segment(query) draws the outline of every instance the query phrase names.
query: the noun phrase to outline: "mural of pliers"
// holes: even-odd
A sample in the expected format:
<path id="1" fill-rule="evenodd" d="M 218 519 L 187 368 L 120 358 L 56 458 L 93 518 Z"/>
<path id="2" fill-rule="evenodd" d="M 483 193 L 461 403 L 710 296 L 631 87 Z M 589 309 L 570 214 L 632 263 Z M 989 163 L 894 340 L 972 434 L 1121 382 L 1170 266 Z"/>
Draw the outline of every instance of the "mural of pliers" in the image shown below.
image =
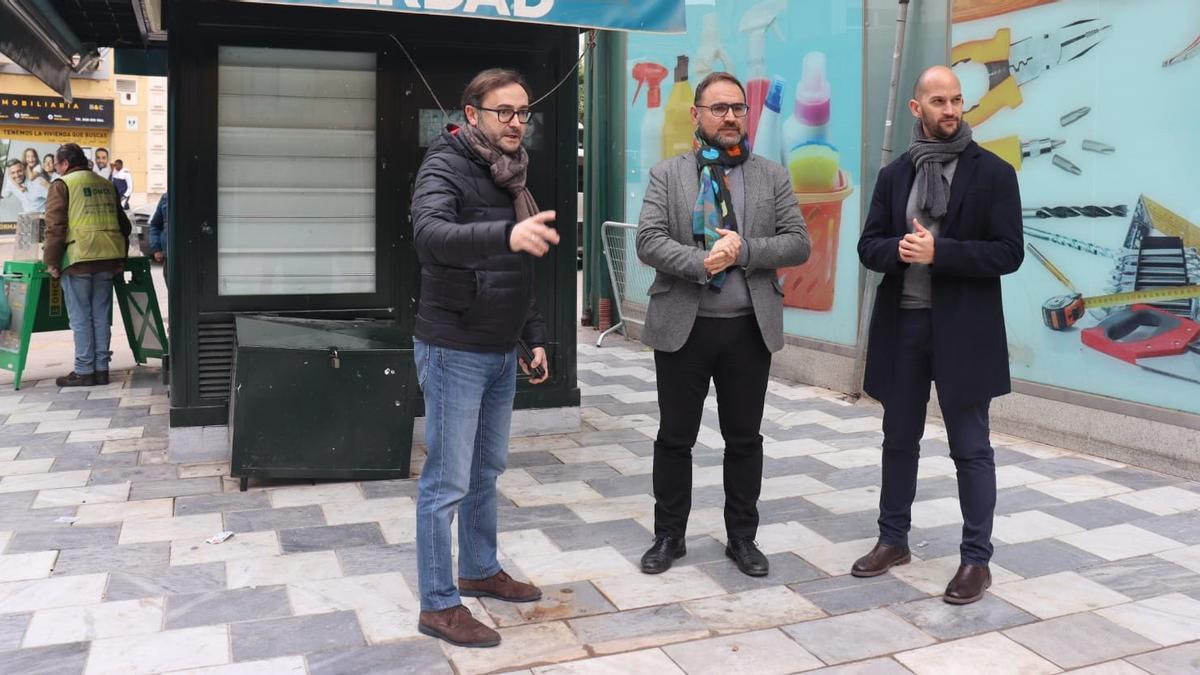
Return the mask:
<path id="1" fill-rule="evenodd" d="M 1083 19 L 1068 24 L 1057 30 L 1012 42 L 1010 28 L 999 29 L 992 38 L 967 42 L 954 46 L 951 53 L 952 67 L 967 63 L 976 63 L 986 66 L 988 75 L 988 88 L 981 100 L 964 112 L 963 119 L 973 126 L 980 124 L 1004 108 L 1015 108 L 1022 103 L 1020 87 L 1056 66 L 1078 59 L 1088 53 L 1106 37 L 1112 26 L 1103 23 L 1098 19 Z"/>

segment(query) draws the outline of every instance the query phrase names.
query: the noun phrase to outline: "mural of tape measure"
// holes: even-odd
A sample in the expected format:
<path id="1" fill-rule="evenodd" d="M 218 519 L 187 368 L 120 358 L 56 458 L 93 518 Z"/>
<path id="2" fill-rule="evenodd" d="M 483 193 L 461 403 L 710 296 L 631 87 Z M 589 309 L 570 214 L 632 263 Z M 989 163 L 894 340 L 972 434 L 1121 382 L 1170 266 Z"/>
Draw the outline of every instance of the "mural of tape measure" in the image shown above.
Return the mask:
<path id="1" fill-rule="evenodd" d="M 1065 330 L 1075 324 L 1084 314 L 1087 309 L 1138 304 L 1152 304 L 1166 301 L 1200 297 L 1200 285 L 1190 285 L 1126 292 L 1100 296 L 1084 297 L 1080 294 L 1073 294 L 1057 296 L 1046 301 L 1042 309 L 1044 324 L 1053 330 Z"/>

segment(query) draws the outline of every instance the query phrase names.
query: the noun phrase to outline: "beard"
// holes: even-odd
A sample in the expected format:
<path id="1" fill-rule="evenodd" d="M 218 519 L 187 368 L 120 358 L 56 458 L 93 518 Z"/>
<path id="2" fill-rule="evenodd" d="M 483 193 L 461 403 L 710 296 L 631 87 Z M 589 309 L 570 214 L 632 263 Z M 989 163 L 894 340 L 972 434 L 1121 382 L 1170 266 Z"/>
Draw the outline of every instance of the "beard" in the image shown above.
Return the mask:
<path id="1" fill-rule="evenodd" d="M 950 139 L 958 132 L 961 127 L 962 122 L 961 117 L 954 118 L 955 125 L 953 130 L 948 132 L 943 129 L 942 123 L 950 121 L 939 116 L 931 119 L 925 118 L 923 122 L 927 136 L 933 139 L 944 141 Z"/>
<path id="2" fill-rule="evenodd" d="M 701 134 L 705 142 L 709 145 L 724 150 L 728 150 L 739 145 L 746 137 L 746 133 L 740 129 L 733 127 L 720 127 L 712 137 L 706 134 Z M 724 131 L 734 131 L 738 133 L 736 139 L 731 140 L 727 137 L 721 136 Z"/>

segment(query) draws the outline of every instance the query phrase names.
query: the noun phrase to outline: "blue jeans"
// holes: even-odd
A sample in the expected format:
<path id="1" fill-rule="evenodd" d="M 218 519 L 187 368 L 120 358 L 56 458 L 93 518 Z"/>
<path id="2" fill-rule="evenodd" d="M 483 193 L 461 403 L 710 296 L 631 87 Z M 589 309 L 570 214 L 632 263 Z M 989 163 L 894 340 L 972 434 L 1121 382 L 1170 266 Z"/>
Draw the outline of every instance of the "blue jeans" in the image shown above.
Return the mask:
<path id="1" fill-rule="evenodd" d="M 101 272 L 90 274 L 62 274 L 61 280 L 68 312 L 69 324 L 73 332 L 75 349 L 74 372 L 80 375 L 109 370 L 111 333 L 110 318 L 113 302 L 113 272 Z"/>
<path id="2" fill-rule="evenodd" d="M 427 456 L 419 482 L 416 535 L 421 611 L 438 611 L 462 604 L 455 583 L 451 550 L 451 521 L 457 512 L 459 537 L 458 577 L 474 580 L 489 578 L 502 570 L 497 558 L 496 480 L 506 467 L 512 408 L 516 384 L 516 354 L 469 352 L 435 346 L 414 340 L 414 352 L 419 384 L 424 394 Z"/>

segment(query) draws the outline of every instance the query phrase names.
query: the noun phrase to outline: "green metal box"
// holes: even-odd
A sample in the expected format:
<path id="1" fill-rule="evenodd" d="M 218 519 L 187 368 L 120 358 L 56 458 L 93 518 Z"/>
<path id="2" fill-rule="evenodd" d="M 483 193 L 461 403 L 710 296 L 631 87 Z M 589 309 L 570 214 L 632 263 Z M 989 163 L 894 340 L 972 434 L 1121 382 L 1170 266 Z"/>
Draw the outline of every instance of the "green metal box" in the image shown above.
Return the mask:
<path id="1" fill-rule="evenodd" d="M 394 322 L 379 320 L 314 320 L 240 315 L 236 320 L 236 344 L 230 401 L 231 475 L 240 478 L 244 490 L 248 478 L 363 479 L 408 478 L 410 470 L 415 396 L 419 395 L 413 374 L 412 340 Z"/>

